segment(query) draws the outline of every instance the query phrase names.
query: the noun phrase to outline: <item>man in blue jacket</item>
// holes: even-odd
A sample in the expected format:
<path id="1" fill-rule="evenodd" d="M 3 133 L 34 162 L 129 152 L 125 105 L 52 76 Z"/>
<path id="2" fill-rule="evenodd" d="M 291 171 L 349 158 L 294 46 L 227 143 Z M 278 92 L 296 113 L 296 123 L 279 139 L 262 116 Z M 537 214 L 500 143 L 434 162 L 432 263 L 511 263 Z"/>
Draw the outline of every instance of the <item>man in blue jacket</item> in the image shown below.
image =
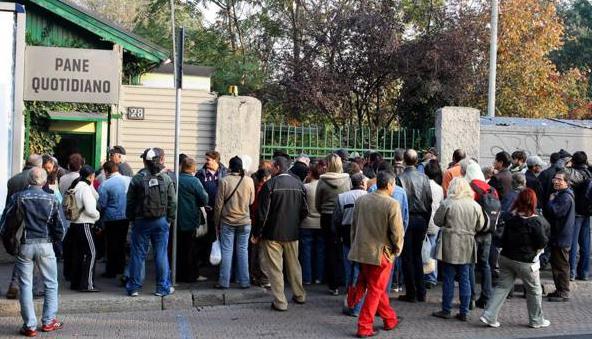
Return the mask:
<path id="1" fill-rule="evenodd" d="M 553 187 L 556 192 L 551 194 L 544 211 L 545 216 L 549 221 L 551 225 L 551 235 L 550 239 L 551 253 L 551 265 L 553 277 L 556 288 L 555 292 L 548 294 L 548 300 L 554 302 L 569 301 L 570 281 L 570 276 L 569 256 L 574 228 L 575 218 L 575 205 L 573 192 L 569 186 L 569 174 L 563 170 L 556 173 L 553 178 Z"/>
<path id="2" fill-rule="evenodd" d="M 58 278 L 57 263 L 53 248 L 52 243 L 63 239 L 65 233 L 63 212 L 57 198 L 52 194 L 46 193 L 42 189 L 47 180 L 47 173 L 42 168 L 32 167 L 27 174 L 29 187 L 11 196 L 0 221 L 0 234 L 10 222 L 24 223 L 24 234 L 16 260 L 16 268 L 19 280 L 21 313 L 24 323 L 20 333 L 28 337 L 37 336 L 37 320 L 35 314 L 32 289 L 33 281 L 33 269 L 36 264 L 41 272 L 44 289 L 44 301 L 41 331 L 50 332 L 63 328 L 63 323 L 56 318 L 58 307 Z"/>

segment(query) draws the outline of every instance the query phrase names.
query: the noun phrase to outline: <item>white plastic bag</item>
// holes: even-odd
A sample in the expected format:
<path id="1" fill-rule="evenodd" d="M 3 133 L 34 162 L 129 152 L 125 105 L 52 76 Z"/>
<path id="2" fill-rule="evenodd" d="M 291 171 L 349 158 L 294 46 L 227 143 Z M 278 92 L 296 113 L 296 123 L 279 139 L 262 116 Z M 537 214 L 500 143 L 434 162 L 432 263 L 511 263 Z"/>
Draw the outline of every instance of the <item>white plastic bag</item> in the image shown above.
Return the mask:
<path id="1" fill-rule="evenodd" d="M 424 274 L 428 274 L 432 273 L 435 269 L 435 265 L 436 263 L 434 259 L 432 259 L 432 245 L 427 235 L 426 236 L 423 242 L 422 249 L 422 254 L 423 270 Z"/>
<path id="2" fill-rule="evenodd" d="M 215 266 L 220 264 L 222 258 L 221 257 L 221 251 L 220 244 L 218 239 L 216 239 L 216 240 L 212 245 L 210 256 L 210 263 Z"/>

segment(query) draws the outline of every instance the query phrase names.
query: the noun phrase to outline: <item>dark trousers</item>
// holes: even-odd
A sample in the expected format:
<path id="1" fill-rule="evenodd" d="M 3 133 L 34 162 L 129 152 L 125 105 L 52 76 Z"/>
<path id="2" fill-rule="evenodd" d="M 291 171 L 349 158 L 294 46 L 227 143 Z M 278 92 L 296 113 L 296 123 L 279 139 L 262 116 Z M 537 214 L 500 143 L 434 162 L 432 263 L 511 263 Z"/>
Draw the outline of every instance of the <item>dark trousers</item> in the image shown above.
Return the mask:
<path id="1" fill-rule="evenodd" d="M 402 253 L 403 266 L 406 295 L 412 298 L 417 298 L 421 299 L 425 298 L 426 292 L 424 282 L 423 265 L 421 252 L 424 240 L 427 232 L 428 222 L 422 215 L 409 215 L 409 225 L 404 237 L 404 245 Z"/>
<path id="2" fill-rule="evenodd" d="M 269 281 L 266 273 L 265 273 L 261 264 L 261 259 L 262 255 L 259 243 L 258 244 L 254 244 L 249 241 L 248 247 L 249 255 L 249 268 L 251 279 L 253 284 L 258 285 L 267 284 Z"/>
<path id="3" fill-rule="evenodd" d="M 471 296 L 474 301 L 478 298 L 476 286 L 475 272 L 479 272 L 480 276 L 481 290 L 479 299 L 485 303 L 490 299 L 492 292 L 492 276 L 489 264 L 489 254 L 491 246 L 492 237 L 491 233 L 483 234 L 475 236 L 477 247 L 477 263 L 471 265 L 470 272 Z"/>
<path id="4" fill-rule="evenodd" d="M 113 276 L 124 273 L 125 265 L 125 248 L 129 224 L 129 220 L 116 220 L 114 221 L 108 221 L 104 223 L 105 227 L 106 247 L 106 255 L 107 259 L 106 266 L 106 276 Z"/>
<path id="5" fill-rule="evenodd" d="M 339 288 L 343 283 L 343 278 L 342 245 L 335 232 L 332 231 L 331 223 L 332 221 L 332 214 L 321 214 L 321 227 L 325 245 L 325 278 L 329 289 L 334 290 Z"/>
<path id="6" fill-rule="evenodd" d="M 195 230 L 185 231 L 178 229 L 177 234 L 177 257 L 176 261 L 177 265 L 176 280 L 182 282 L 195 282 L 197 279 L 199 270 L 198 267 L 197 248 L 196 243 L 198 239 L 194 239 Z"/>
<path id="7" fill-rule="evenodd" d="M 557 294 L 562 297 L 569 297 L 570 288 L 570 284 L 569 275 L 570 274 L 569 257 L 570 248 L 565 248 L 553 246 L 551 248 L 551 260 L 550 260 L 553 278 L 555 285 Z"/>
<path id="8" fill-rule="evenodd" d="M 96 257 L 96 253 L 92 230 L 92 224 L 77 224 L 73 223 L 70 225 L 71 237 L 71 251 L 72 259 L 70 277 L 71 289 L 76 290 L 94 289 L 94 276 Z"/>

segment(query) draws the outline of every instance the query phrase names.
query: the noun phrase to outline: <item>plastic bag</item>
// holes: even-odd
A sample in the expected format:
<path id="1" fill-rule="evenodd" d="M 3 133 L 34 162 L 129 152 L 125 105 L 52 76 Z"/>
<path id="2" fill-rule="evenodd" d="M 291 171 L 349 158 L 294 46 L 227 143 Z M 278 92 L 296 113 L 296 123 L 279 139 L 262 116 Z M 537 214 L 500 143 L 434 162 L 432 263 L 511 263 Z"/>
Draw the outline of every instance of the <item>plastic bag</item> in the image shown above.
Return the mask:
<path id="1" fill-rule="evenodd" d="M 432 245 L 427 235 L 426 236 L 423 241 L 422 250 L 423 273 L 426 274 L 432 273 L 435 269 L 435 265 L 436 263 L 434 259 L 432 259 Z"/>
<path id="2" fill-rule="evenodd" d="M 216 239 L 216 240 L 212 245 L 210 256 L 210 263 L 215 266 L 219 265 L 221 261 L 221 251 L 220 244 L 218 239 Z"/>

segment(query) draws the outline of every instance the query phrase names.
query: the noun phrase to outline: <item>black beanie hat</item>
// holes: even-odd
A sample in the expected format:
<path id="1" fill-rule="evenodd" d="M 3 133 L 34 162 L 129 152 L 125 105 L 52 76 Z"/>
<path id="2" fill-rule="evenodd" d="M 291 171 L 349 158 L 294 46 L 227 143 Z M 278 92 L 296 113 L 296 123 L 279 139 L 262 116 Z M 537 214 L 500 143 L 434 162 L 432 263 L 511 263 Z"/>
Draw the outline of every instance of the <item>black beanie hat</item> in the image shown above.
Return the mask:
<path id="1" fill-rule="evenodd" d="M 229 166 L 230 172 L 237 173 L 242 173 L 243 171 L 243 164 L 242 159 L 237 156 L 234 157 L 229 160 Z"/>

